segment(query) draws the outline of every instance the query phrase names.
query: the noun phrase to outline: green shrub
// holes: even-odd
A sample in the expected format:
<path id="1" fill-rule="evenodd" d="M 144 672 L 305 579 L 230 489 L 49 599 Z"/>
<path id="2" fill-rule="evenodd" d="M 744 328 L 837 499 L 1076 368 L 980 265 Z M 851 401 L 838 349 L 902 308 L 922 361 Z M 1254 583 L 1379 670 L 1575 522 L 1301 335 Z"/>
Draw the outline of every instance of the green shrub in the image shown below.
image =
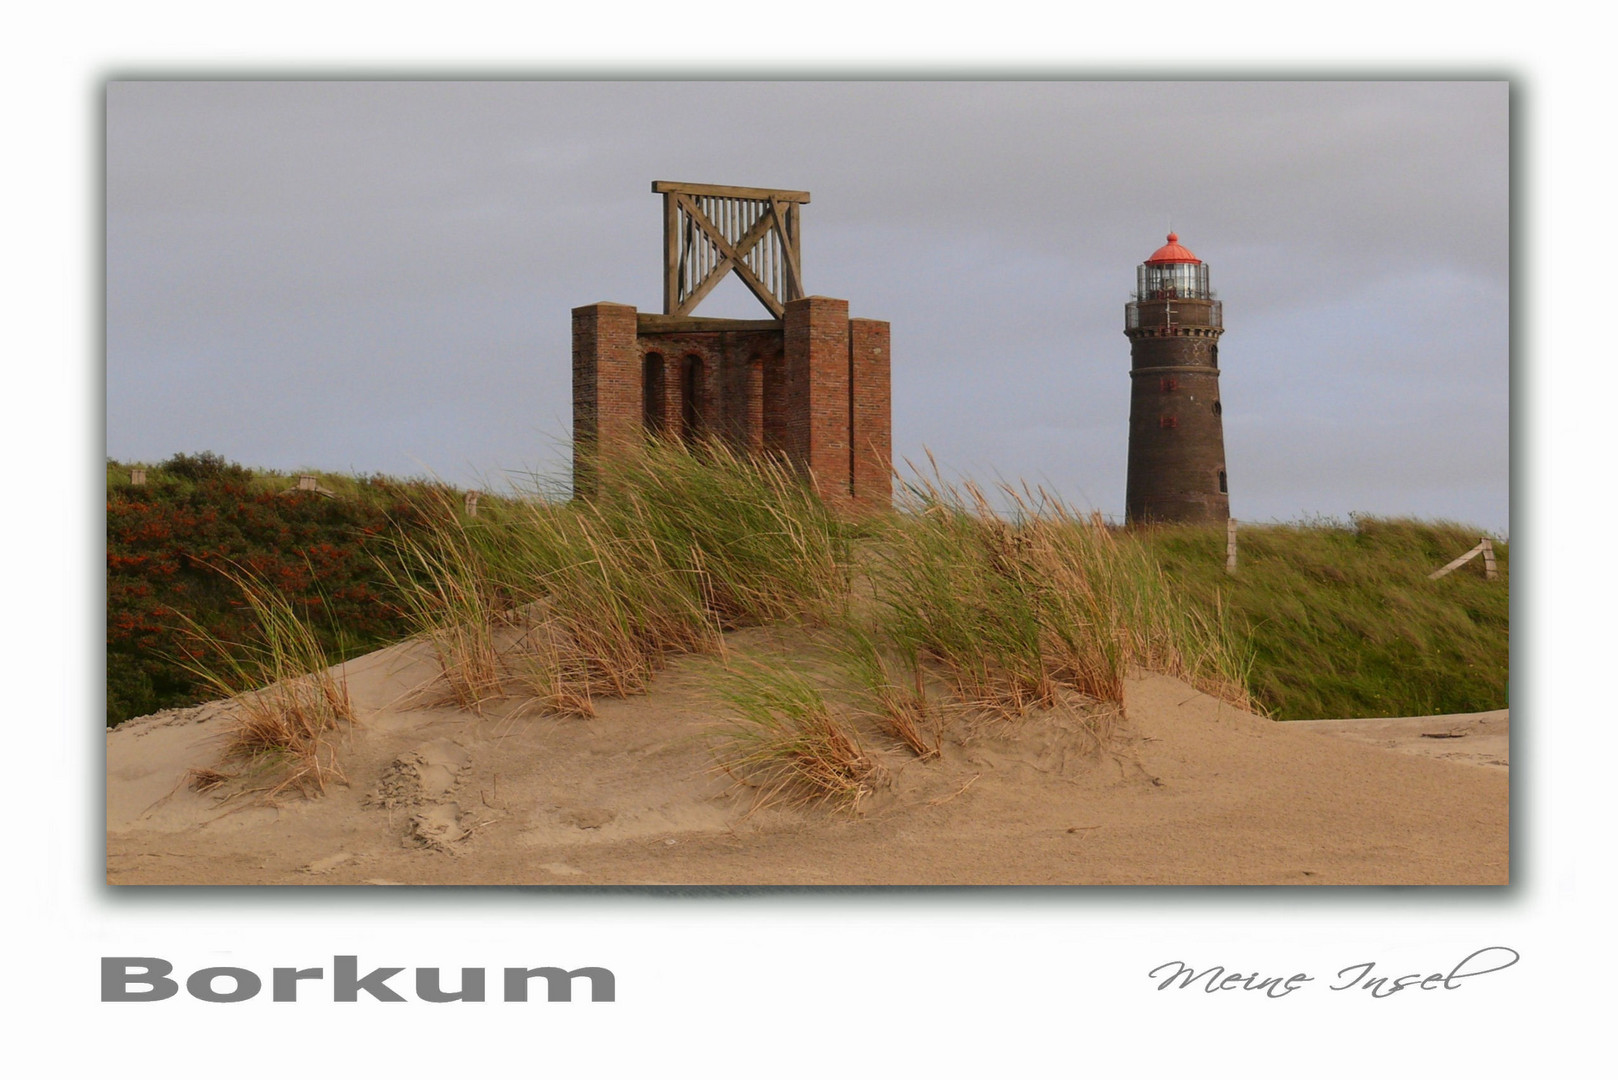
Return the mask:
<path id="1" fill-rule="evenodd" d="M 235 566 L 287 599 L 321 634 L 323 647 L 339 660 L 409 634 L 409 623 L 391 595 L 389 578 L 376 561 L 388 552 L 380 539 L 421 527 L 420 494 L 406 487 L 374 490 L 368 499 L 331 499 L 315 493 L 288 491 L 286 482 L 265 486 L 261 478 L 210 454 L 183 455 L 149 471 L 145 487 L 129 486 L 127 467 L 110 461 L 107 501 L 107 721 L 109 726 L 152 711 L 197 703 L 209 690 L 181 663 L 183 630 L 188 619 L 222 640 L 243 641 L 252 617 L 240 589 L 220 571 Z M 168 467 L 179 459 L 178 474 Z"/>
<path id="2" fill-rule="evenodd" d="M 210 452 L 204 452 L 194 455 L 178 453 L 161 464 L 161 470 L 168 475 L 196 483 L 215 481 L 234 481 L 245 482 L 253 475 L 245 467 L 229 462 L 220 455 Z"/>

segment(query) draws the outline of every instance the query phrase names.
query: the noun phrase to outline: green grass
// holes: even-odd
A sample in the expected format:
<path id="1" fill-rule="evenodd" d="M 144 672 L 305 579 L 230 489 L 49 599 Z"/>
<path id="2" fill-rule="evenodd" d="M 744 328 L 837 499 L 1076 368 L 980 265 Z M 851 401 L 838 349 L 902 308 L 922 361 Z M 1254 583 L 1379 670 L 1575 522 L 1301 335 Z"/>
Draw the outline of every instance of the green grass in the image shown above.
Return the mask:
<path id="1" fill-rule="evenodd" d="M 1221 605 L 1229 621 L 1250 637 L 1254 658 L 1247 682 L 1258 701 L 1277 719 L 1423 715 L 1505 708 L 1509 670 L 1509 544 L 1494 543 L 1500 580 L 1485 581 L 1480 557 L 1435 582 L 1426 576 L 1475 545 L 1483 533 L 1453 522 L 1357 517 L 1349 522 L 1318 522 L 1301 525 L 1240 525 L 1237 575 L 1224 573 L 1224 528 L 1158 527 L 1135 532 L 1140 543 L 1160 561 L 1173 586 L 1207 612 Z"/>

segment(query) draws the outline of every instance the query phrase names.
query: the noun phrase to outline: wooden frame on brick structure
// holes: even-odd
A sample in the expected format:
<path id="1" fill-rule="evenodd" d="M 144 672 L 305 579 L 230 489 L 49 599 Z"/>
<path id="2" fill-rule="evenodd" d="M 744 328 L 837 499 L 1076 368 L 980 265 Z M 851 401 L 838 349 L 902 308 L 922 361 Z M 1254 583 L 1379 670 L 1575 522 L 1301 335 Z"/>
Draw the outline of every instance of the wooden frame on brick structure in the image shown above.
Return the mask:
<path id="1" fill-rule="evenodd" d="M 890 332 L 887 322 L 849 318 L 847 300 L 803 295 L 798 249 L 798 208 L 810 200 L 807 192 L 658 182 L 652 188 L 665 199 L 665 313 L 641 313 L 629 305 L 600 303 L 573 309 L 574 484 L 576 494 L 593 491 L 595 455 L 627 452 L 650 435 L 691 440 L 717 438 L 744 452 L 779 456 L 806 474 L 832 505 L 854 511 L 885 509 L 891 504 Z M 735 271 L 776 318 L 754 320 L 698 317 L 689 313 L 725 274 Z"/>
<path id="2" fill-rule="evenodd" d="M 651 190 L 664 196 L 664 314 L 688 315 L 728 273 L 735 273 L 776 319 L 782 317 L 786 303 L 804 296 L 799 241 L 799 207 L 811 200 L 808 192 L 772 189 L 656 181 Z"/>

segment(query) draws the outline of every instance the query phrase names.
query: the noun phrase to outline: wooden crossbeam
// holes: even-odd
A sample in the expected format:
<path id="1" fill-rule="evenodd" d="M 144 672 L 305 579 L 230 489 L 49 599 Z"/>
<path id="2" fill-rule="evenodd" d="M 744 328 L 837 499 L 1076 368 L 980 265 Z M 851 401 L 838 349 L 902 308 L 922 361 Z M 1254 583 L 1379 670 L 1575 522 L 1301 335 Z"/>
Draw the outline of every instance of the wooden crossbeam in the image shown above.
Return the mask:
<path id="1" fill-rule="evenodd" d="M 652 192 L 661 194 L 674 193 L 701 196 L 710 196 L 768 201 L 772 199 L 799 204 L 806 204 L 811 201 L 809 192 L 803 191 L 662 181 L 654 181 L 651 187 Z"/>

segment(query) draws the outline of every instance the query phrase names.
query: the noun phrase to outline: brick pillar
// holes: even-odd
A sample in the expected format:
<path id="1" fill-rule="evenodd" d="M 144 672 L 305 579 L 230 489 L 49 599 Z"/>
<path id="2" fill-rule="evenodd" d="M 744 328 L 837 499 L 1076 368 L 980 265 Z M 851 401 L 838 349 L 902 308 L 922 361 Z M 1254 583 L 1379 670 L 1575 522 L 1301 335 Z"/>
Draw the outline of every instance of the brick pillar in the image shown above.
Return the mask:
<path id="1" fill-rule="evenodd" d="M 745 416 L 743 427 L 743 444 L 750 453 L 761 455 L 765 450 L 764 432 L 765 428 L 765 416 L 764 399 L 765 363 L 761 357 L 748 357 L 745 362 L 744 404 Z"/>
<path id="2" fill-rule="evenodd" d="M 587 495 L 594 491 L 595 475 L 591 459 L 598 453 L 611 454 L 632 448 L 639 443 L 643 426 L 642 373 L 637 338 L 637 311 L 633 306 L 604 302 L 572 309 L 574 494 Z"/>
<path id="3" fill-rule="evenodd" d="M 848 301 L 812 295 L 786 303 L 784 321 L 786 416 L 785 446 L 790 459 L 811 473 L 822 496 L 834 505 L 847 505 L 851 497 L 849 339 Z"/>
<path id="4" fill-rule="evenodd" d="M 885 510 L 891 506 L 892 447 L 891 442 L 890 330 L 888 322 L 854 318 L 850 323 L 851 430 L 853 498 L 861 509 Z"/>
<path id="5" fill-rule="evenodd" d="M 704 383 L 703 434 L 708 438 L 723 437 L 727 434 L 725 403 L 726 350 L 722 340 L 715 342 L 715 347 L 708 350 L 704 367 Z"/>
<path id="6" fill-rule="evenodd" d="M 663 358 L 665 378 L 664 407 L 661 419 L 661 432 L 666 439 L 677 441 L 681 433 L 683 409 L 685 354 L 679 348 L 657 349 Z"/>

